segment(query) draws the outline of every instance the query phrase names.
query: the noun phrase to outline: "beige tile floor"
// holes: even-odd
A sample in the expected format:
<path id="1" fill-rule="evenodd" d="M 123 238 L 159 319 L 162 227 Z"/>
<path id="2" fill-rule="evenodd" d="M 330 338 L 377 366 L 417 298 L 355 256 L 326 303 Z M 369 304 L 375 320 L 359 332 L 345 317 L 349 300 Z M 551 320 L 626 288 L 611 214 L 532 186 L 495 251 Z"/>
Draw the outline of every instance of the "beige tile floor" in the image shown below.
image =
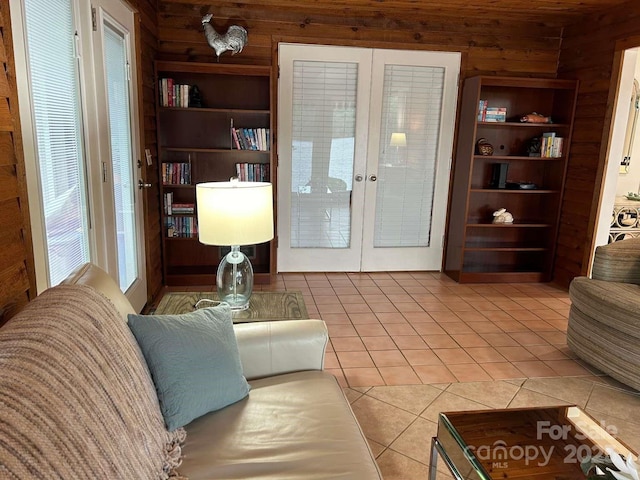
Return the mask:
<path id="1" fill-rule="evenodd" d="M 427 479 L 430 438 L 436 434 L 438 413 L 443 411 L 571 404 L 580 406 L 605 425 L 618 431 L 618 437 L 636 451 L 640 451 L 640 395 L 575 358 L 566 345 L 567 316 L 570 304 L 567 291 L 548 284 L 458 284 L 441 273 L 374 273 L 364 274 L 320 273 L 279 275 L 276 284 L 262 288 L 296 290 L 303 292 L 310 317 L 321 318 L 328 324 L 330 339 L 325 366 L 340 381 L 375 455 L 385 480 Z M 438 478 L 452 478 L 441 464 Z"/>
<path id="2" fill-rule="evenodd" d="M 329 273 L 279 274 L 274 284 L 256 287 L 262 290 L 297 290 L 303 293 L 310 318 L 322 318 L 327 323 L 330 339 L 324 366 L 338 379 L 351 403 L 386 480 L 427 479 L 430 440 L 436 431 L 439 411 L 572 404 L 580 406 L 604 424 L 618 430 L 618 437 L 636 451 L 640 451 L 640 398 L 638 394 L 576 359 L 566 345 L 567 318 L 570 302 L 567 291 L 548 284 L 459 284 L 440 273 L 421 272 L 417 273 Z M 444 466 L 437 478 L 450 478 Z"/>

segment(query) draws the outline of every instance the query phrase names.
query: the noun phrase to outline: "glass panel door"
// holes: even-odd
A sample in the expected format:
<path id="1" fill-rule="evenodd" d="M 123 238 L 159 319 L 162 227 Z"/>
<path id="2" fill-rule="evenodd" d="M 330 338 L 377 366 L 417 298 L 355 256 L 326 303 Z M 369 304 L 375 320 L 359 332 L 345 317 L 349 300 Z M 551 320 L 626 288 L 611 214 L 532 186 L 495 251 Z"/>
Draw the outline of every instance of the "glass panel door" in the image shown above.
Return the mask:
<path id="1" fill-rule="evenodd" d="M 371 114 L 369 147 L 365 204 L 372 207 L 365 209 L 362 261 L 362 271 L 388 270 L 441 270 L 444 232 L 447 204 L 449 169 L 452 152 L 460 55 L 456 53 L 377 50 L 373 54 Z"/>
<path id="2" fill-rule="evenodd" d="M 458 53 L 423 52 L 301 45 L 280 45 L 279 121 L 279 224 L 278 271 L 440 270 L 441 266 L 450 163 L 452 148 L 460 57 Z"/>
<path id="3" fill-rule="evenodd" d="M 142 207 L 142 191 L 138 187 L 140 164 L 138 160 L 140 156 L 136 84 L 136 69 L 132 63 L 134 39 L 134 16 L 129 7 L 120 0 L 95 0 L 97 28 L 93 38 L 93 44 L 96 80 L 96 105 L 97 129 L 94 133 L 102 174 L 100 188 L 102 192 L 105 233 L 101 247 L 112 274 L 116 272 L 120 287 L 136 310 L 140 310 L 146 302 L 147 296 L 143 233 L 144 219 Z"/>
<path id="4" fill-rule="evenodd" d="M 368 103 L 368 73 L 370 66 L 370 51 L 363 49 L 333 48 L 329 52 L 326 47 L 280 45 L 280 105 L 279 172 L 279 244 L 278 271 L 301 271 L 349 269 L 359 269 L 362 228 L 362 198 L 364 166 L 366 155 L 366 134 Z"/>

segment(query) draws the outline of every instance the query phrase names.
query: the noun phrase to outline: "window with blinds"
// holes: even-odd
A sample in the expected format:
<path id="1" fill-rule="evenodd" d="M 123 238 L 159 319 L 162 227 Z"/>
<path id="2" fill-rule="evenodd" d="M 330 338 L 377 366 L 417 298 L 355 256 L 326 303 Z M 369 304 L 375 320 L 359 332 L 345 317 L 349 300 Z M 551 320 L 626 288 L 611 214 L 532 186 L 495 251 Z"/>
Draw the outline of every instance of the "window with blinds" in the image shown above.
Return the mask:
<path id="1" fill-rule="evenodd" d="M 355 120 L 358 66 L 353 63 L 306 61 L 295 61 L 293 67 L 292 159 L 291 204 L 291 247 L 296 248 L 348 248 L 350 244 L 351 220 L 351 196 L 355 147 Z"/>
<path id="2" fill-rule="evenodd" d="M 374 247 L 428 247 L 431 240 L 432 211 L 440 130 L 445 68 L 438 67 L 395 65 L 385 65 L 384 74 L 381 129 L 379 140 L 380 159 L 379 163 L 374 232 Z"/>
<path id="3" fill-rule="evenodd" d="M 74 50 L 75 38 L 72 3 L 66 0 L 25 0 L 25 23 L 37 157 L 40 176 L 42 209 L 44 216 L 48 271 L 50 285 L 56 285 L 78 266 L 89 260 L 88 218 L 86 209 L 87 199 L 83 154 L 78 68 Z"/>
<path id="4" fill-rule="evenodd" d="M 107 82 L 108 104 L 114 194 L 119 283 L 122 290 L 126 291 L 138 277 L 136 247 L 136 234 L 133 177 L 131 158 L 131 124 L 129 110 L 129 86 L 127 68 L 127 52 L 126 37 L 116 28 L 105 22 L 104 29 L 105 63 Z"/>

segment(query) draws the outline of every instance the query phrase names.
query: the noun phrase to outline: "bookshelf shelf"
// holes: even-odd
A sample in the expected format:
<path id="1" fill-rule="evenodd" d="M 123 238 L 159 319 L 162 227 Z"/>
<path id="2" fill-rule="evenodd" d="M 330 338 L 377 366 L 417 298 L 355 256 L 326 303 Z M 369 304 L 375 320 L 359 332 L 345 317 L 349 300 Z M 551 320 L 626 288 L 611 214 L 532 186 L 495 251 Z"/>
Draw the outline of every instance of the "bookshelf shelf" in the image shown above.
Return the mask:
<path id="1" fill-rule="evenodd" d="M 458 129 L 459 133 L 454 165 L 444 272 L 459 282 L 538 282 L 551 280 L 560 215 L 577 93 L 577 82 L 570 80 L 479 76 L 466 79 L 463 89 Z M 506 109 L 506 122 L 482 122 L 481 104 Z M 504 207 L 513 215 L 515 222 L 511 224 L 492 224 L 493 212 Z M 520 123 L 519 117 L 534 112 L 550 116 L 555 123 Z M 493 147 L 493 155 L 480 155 L 475 144 L 482 138 Z M 536 189 L 520 189 L 498 188 L 509 183 L 533 183 Z M 530 156 L 529 152 L 542 152 L 542 156 Z"/>
<path id="2" fill-rule="evenodd" d="M 165 147 L 163 151 L 170 152 L 176 152 L 209 153 L 228 153 L 231 151 L 235 154 L 262 154 L 269 157 L 270 151 L 251 150 L 239 150 L 235 148 L 206 148 L 172 147 Z"/>
<path id="3" fill-rule="evenodd" d="M 224 108 L 209 108 L 203 107 L 199 108 L 193 107 L 170 107 L 160 106 L 160 111 L 186 111 L 190 112 L 210 113 L 233 114 L 253 114 L 270 115 L 270 110 L 258 109 L 246 109 Z"/>
<path id="4" fill-rule="evenodd" d="M 165 284 L 171 286 L 215 284 L 215 276 L 221 253 L 218 247 L 201 244 L 198 239 L 195 188 L 196 183 L 214 181 L 227 181 L 236 175 L 236 163 L 258 164 L 265 171 L 272 172 L 272 139 L 261 144 L 266 150 L 236 149 L 231 130 L 232 125 L 256 131 L 272 131 L 271 92 L 271 67 L 164 61 L 156 61 L 156 117 L 158 137 L 158 157 L 165 171 L 172 170 L 171 184 L 160 180 L 161 189 L 163 236 L 163 271 Z M 275 242 L 256 245 L 256 258 L 252 260 L 256 282 L 269 283 L 275 272 Z M 199 105 L 195 106 L 166 106 L 165 88 L 168 84 L 181 86 L 174 98 L 180 98 L 182 105 Z M 179 93 L 185 85 L 191 93 L 196 85 L 199 92 L 196 100 Z M 188 210 L 192 206 L 190 213 L 170 212 L 169 205 Z M 177 236 L 170 235 L 177 229 L 187 235 Z M 181 174 L 188 183 L 176 183 Z"/>

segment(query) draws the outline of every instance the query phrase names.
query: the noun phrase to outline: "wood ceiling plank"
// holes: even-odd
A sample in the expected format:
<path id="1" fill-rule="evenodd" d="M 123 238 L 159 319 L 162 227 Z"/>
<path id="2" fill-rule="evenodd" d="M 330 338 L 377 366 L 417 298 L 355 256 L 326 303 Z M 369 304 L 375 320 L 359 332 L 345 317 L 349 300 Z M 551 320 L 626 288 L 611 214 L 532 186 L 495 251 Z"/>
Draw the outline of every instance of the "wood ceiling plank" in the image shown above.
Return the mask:
<path id="1" fill-rule="evenodd" d="M 571 23 L 581 16 L 604 11 L 622 4 L 627 0 L 537 0 L 533 3 L 529 0 L 476 0 L 472 1 L 460 0 L 433 0 L 427 3 L 414 0 L 359 0 L 339 1 L 327 0 L 307 2 L 303 5 L 297 0 L 257 0 L 233 2 L 222 2 L 211 5 L 210 0 L 191 0 L 187 2 L 180 0 L 164 0 L 159 5 L 176 4 L 188 5 L 197 10 L 202 10 L 202 6 L 210 5 L 210 12 L 215 13 L 218 9 L 233 8 L 238 12 L 249 12 L 253 9 L 269 9 L 292 12 L 326 12 L 337 16 L 354 15 L 358 16 L 371 15 L 382 16 L 403 13 L 409 13 L 413 15 L 438 14 L 459 17 L 461 11 L 468 12 L 469 17 L 488 17 L 504 19 L 524 19 L 542 21 L 552 16 L 565 23 Z"/>

